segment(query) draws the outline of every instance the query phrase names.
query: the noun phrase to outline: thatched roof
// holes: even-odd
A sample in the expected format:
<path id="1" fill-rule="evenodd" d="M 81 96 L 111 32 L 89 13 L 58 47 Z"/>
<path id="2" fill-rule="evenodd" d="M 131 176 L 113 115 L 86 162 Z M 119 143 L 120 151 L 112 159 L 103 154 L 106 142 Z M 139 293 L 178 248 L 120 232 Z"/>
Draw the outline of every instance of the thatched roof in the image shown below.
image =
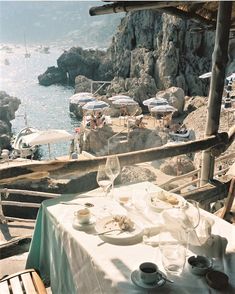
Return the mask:
<path id="1" fill-rule="evenodd" d="M 105 5 L 97 7 L 92 7 L 90 10 L 90 15 L 97 15 L 131 11 L 149 9 L 156 9 L 160 11 L 176 15 L 180 17 L 186 18 L 194 20 L 203 25 L 203 27 L 211 29 L 215 29 L 216 25 L 216 20 L 218 8 L 219 1 L 212 1 L 208 2 L 200 1 L 195 2 L 193 1 L 134 1 L 103 1 L 109 3 Z M 231 27 L 231 31 L 235 31 L 235 2 L 233 2 L 232 15 Z"/>

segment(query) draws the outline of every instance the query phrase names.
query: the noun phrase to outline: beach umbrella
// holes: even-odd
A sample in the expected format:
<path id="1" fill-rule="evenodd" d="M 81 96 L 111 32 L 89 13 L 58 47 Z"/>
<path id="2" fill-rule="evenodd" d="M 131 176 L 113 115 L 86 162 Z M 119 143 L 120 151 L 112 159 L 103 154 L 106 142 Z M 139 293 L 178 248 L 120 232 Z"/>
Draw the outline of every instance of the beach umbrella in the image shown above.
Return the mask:
<path id="1" fill-rule="evenodd" d="M 70 103 L 75 104 L 82 104 L 87 103 L 93 101 L 97 100 L 96 99 L 92 94 L 93 93 L 86 92 L 83 92 L 75 94 L 69 98 Z"/>
<path id="2" fill-rule="evenodd" d="M 212 76 L 212 72 L 208 72 L 208 73 L 203 74 L 198 77 L 202 79 L 209 78 Z"/>
<path id="3" fill-rule="evenodd" d="M 73 135 L 64 130 L 56 129 L 50 129 L 48 130 L 40 131 L 24 136 L 22 140 L 23 140 L 23 142 L 29 145 L 42 145 L 46 144 L 48 145 L 49 153 L 49 158 L 50 156 L 50 144 L 64 141 L 68 141 L 73 139 Z"/>
<path id="4" fill-rule="evenodd" d="M 151 112 L 160 113 L 170 113 L 178 110 L 172 106 L 168 104 L 169 105 L 163 105 L 155 106 L 151 108 Z"/>
<path id="5" fill-rule="evenodd" d="M 92 111 L 99 111 L 104 110 L 110 107 L 109 104 L 103 101 L 91 101 L 93 102 L 89 102 L 85 104 L 82 108 L 83 110 Z"/>
<path id="6" fill-rule="evenodd" d="M 115 101 L 113 101 L 113 104 L 119 106 L 134 106 L 139 105 L 137 102 L 132 99 L 121 98 L 123 99 L 119 99 Z"/>
<path id="7" fill-rule="evenodd" d="M 134 99 L 129 96 L 125 95 L 116 95 L 111 97 L 107 99 L 110 101 L 115 101 L 121 99 L 128 99 L 132 100 Z"/>
<path id="8" fill-rule="evenodd" d="M 232 81 L 230 80 L 235 81 L 235 73 L 234 73 L 229 76 L 225 78 L 230 81 Z"/>
<path id="9" fill-rule="evenodd" d="M 164 98 L 157 98 L 153 97 L 143 101 L 143 105 L 150 107 L 152 107 L 162 105 L 169 105 L 168 101 Z"/>

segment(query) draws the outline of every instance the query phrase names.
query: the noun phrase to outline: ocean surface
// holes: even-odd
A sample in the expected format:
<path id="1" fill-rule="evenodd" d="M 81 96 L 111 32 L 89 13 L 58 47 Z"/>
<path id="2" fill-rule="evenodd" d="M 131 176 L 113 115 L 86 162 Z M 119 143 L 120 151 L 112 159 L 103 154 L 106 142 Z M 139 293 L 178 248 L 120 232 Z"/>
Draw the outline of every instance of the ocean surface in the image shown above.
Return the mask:
<path id="1" fill-rule="evenodd" d="M 70 86 L 53 85 L 48 87 L 39 85 L 37 77 L 45 71 L 50 66 L 56 65 L 57 58 L 63 53 L 63 49 L 55 46 L 49 49 L 49 54 L 41 53 L 39 46 L 35 46 L 27 47 L 27 51 L 31 54 L 30 58 L 25 58 L 25 47 L 8 44 L 0 44 L 0 91 L 4 91 L 8 94 L 16 97 L 21 100 L 21 104 L 16 114 L 15 120 L 11 121 L 13 134 L 16 134 L 27 125 L 28 126 L 44 130 L 53 128 L 66 130 L 74 135 L 74 130 L 81 123 L 69 115 L 69 97 L 74 94 L 74 88 Z M 68 155 L 69 151 L 70 141 L 50 145 L 51 153 L 51 158 L 59 156 Z M 42 159 L 48 158 L 48 146 L 40 147 Z M 10 47 L 7 50 L 6 46 Z"/>

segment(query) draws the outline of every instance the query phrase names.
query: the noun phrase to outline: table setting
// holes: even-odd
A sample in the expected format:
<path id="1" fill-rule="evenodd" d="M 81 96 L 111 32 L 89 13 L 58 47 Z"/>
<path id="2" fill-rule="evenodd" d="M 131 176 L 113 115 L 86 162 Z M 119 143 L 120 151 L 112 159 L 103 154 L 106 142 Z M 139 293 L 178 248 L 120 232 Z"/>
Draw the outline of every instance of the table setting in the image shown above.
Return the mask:
<path id="1" fill-rule="evenodd" d="M 44 201 L 39 212 L 27 262 L 26 268 L 33 267 L 39 270 L 44 281 L 50 281 L 51 288 L 53 293 L 144 293 L 154 293 L 158 290 L 162 293 L 218 293 L 222 286 L 224 293 L 233 293 L 235 286 L 235 227 L 199 208 L 198 203 L 191 201 L 187 201 L 179 195 L 167 192 L 149 182 L 136 183 L 128 185 L 114 186 L 114 180 L 120 172 L 120 165 L 116 162 L 114 166 L 114 173 L 106 179 L 104 174 L 105 166 L 100 167 L 97 174 L 97 182 L 105 180 L 107 185 L 100 184 L 100 188 L 81 195 L 65 195 L 56 199 Z"/>

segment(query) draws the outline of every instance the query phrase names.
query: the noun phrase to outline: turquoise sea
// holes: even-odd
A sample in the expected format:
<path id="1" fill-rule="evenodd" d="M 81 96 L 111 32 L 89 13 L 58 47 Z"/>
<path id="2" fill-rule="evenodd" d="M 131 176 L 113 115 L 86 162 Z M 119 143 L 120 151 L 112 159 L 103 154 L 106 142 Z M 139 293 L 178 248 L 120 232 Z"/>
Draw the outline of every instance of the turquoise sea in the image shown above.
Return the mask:
<path id="1" fill-rule="evenodd" d="M 21 99 L 21 104 L 16 114 L 15 120 L 11 121 L 13 133 L 15 134 L 25 127 L 25 122 L 29 126 L 42 130 L 54 128 L 67 130 L 74 135 L 74 129 L 81 124 L 69 114 L 69 98 L 74 92 L 74 88 L 70 86 L 54 85 L 47 87 L 39 85 L 37 77 L 45 71 L 50 66 L 56 65 L 57 58 L 63 53 L 63 49 L 56 46 L 49 48 L 49 54 L 41 53 L 38 46 L 31 46 L 27 48 L 31 55 L 30 58 L 25 58 L 25 47 L 9 44 L 0 44 L 0 90 L 5 92 L 10 95 Z M 51 144 L 51 158 L 68 154 L 70 142 L 65 142 L 57 144 Z M 42 158 L 48 158 L 48 150 L 47 146 L 41 146 Z M 23 118 L 26 114 L 27 122 Z M 6 58 L 9 64 L 6 64 Z"/>

